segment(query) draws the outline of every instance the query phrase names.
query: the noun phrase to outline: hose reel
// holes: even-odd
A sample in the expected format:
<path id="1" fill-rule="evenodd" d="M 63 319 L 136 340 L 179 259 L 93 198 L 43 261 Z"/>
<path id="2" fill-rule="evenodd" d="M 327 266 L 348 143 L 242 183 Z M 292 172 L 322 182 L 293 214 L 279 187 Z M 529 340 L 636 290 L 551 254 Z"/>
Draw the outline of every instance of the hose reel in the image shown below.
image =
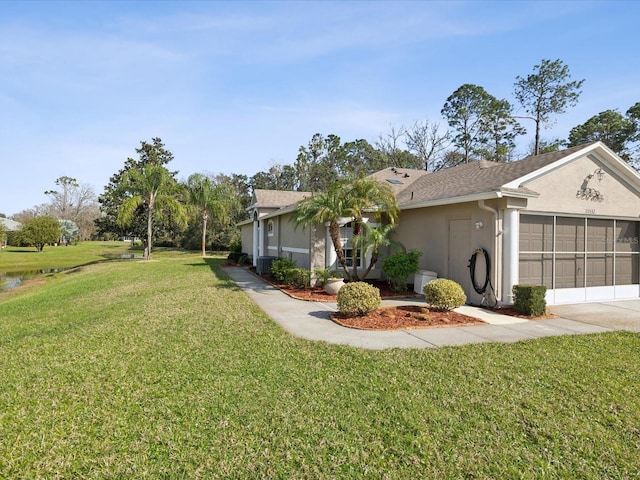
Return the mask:
<path id="1" fill-rule="evenodd" d="M 497 306 L 497 300 L 490 277 L 491 273 L 491 264 L 489 254 L 485 248 L 477 248 L 469 260 L 468 267 L 470 271 L 471 282 L 474 289 L 477 293 L 483 296 L 482 304 L 487 303 L 488 305 L 492 296 L 493 298 L 492 306 Z M 483 257 L 485 262 L 485 271 L 486 273 L 484 283 L 480 286 L 476 281 L 476 266 L 477 258 L 480 254 Z M 490 287 L 491 292 L 487 293 L 487 287 Z"/>

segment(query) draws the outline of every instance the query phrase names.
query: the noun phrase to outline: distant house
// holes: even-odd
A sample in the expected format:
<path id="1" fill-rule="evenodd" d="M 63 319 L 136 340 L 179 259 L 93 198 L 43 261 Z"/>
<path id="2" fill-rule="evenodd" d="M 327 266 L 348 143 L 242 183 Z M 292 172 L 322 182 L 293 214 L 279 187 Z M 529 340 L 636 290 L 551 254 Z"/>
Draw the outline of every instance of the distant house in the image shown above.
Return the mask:
<path id="1" fill-rule="evenodd" d="M 8 232 L 12 232 L 17 231 L 21 227 L 21 223 L 5 218 L 0 218 L 0 222 Z M 4 249 L 7 245 L 7 238 L 0 238 L 0 247 Z"/>
<path id="2" fill-rule="evenodd" d="M 438 276 L 453 279 L 462 285 L 471 303 L 480 303 L 483 295 L 476 291 L 486 285 L 503 304 L 512 304 L 512 286 L 521 283 L 546 285 L 548 304 L 598 301 L 640 297 L 640 175 L 600 141 L 510 163 L 478 161 L 432 173 L 418 170 L 384 169 L 371 176 L 392 186 L 401 210 L 394 237 L 408 248 L 421 251 L 420 269 L 436 272 Z M 296 260 L 298 266 L 311 269 L 338 266 L 325 225 L 319 225 L 311 229 L 294 229 L 290 219 L 296 203 L 309 193 L 257 190 L 250 207 L 251 219 L 241 224 L 243 249 L 255 259 L 263 255 L 286 256 Z M 343 241 L 348 252 L 349 240 L 348 219 L 343 219 L 344 231 Z M 474 286 L 469 266 L 472 256 L 476 261 Z M 364 266 L 367 258 L 354 259 Z M 379 269 L 374 271 L 374 277 L 383 275 Z"/>

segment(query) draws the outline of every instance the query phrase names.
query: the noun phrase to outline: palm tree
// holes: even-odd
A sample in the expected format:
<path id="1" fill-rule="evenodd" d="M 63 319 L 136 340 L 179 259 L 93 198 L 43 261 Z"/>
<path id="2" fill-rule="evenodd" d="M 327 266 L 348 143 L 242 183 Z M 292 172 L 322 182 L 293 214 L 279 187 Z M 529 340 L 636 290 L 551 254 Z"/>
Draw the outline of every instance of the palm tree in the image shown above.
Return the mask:
<path id="1" fill-rule="evenodd" d="M 395 229 L 397 225 L 390 223 L 371 228 L 368 224 L 363 224 L 363 232 L 358 236 L 352 238 L 352 242 L 360 247 L 364 253 L 371 249 L 371 255 L 368 267 L 362 276 L 362 280 L 366 278 L 379 259 L 379 252 L 381 247 L 386 246 L 392 246 L 404 250 L 404 246 L 399 242 L 388 237 Z"/>
<path id="2" fill-rule="evenodd" d="M 357 256 L 359 248 L 357 239 L 360 238 L 364 222 L 364 216 L 368 213 L 373 213 L 379 220 L 384 212 L 389 224 L 395 225 L 399 212 L 399 208 L 394 194 L 391 188 L 387 185 L 381 183 L 369 177 L 361 176 L 350 182 L 346 195 L 347 212 L 348 216 L 353 218 L 352 224 L 353 232 L 352 238 L 356 238 L 355 243 L 352 239 L 353 247 L 353 258 L 352 271 L 350 278 L 354 280 L 359 280 Z M 371 270 L 368 268 L 367 273 Z"/>
<path id="3" fill-rule="evenodd" d="M 148 164 L 141 168 L 127 171 L 122 178 L 122 189 L 129 195 L 120 206 L 117 217 L 118 225 L 125 226 L 130 223 L 134 216 L 137 209 L 141 206 L 145 209 L 147 218 L 147 234 L 144 257 L 147 261 L 151 258 L 153 220 L 156 215 L 162 217 L 169 212 L 180 225 L 186 225 L 186 216 L 184 206 L 177 198 L 178 186 L 168 170 L 161 165 Z"/>
<path id="4" fill-rule="evenodd" d="M 189 177 L 185 186 L 186 195 L 188 204 L 193 208 L 202 219 L 202 230 L 201 247 L 202 257 L 206 256 L 206 244 L 207 224 L 209 217 L 215 217 L 222 221 L 227 221 L 230 212 L 232 208 L 237 201 L 237 197 L 233 193 L 229 185 L 225 183 L 218 184 L 214 183 L 210 177 L 198 173 L 194 173 Z"/>
<path id="5" fill-rule="evenodd" d="M 299 202 L 293 216 L 293 222 L 297 226 L 311 227 L 317 225 L 328 224 L 330 236 L 339 262 L 347 276 L 351 280 L 359 280 L 357 269 L 358 238 L 361 232 L 365 214 L 372 212 L 379 217 L 385 212 L 390 223 L 395 224 L 399 211 L 395 197 L 391 188 L 367 177 L 361 176 L 355 179 L 346 178 L 332 184 L 326 192 L 313 195 Z M 341 239 L 339 218 L 352 218 L 353 237 L 357 239 L 353 241 L 353 264 L 351 273 L 347 264 Z"/>
<path id="6" fill-rule="evenodd" d="M 345 212 L 344 197 L 344 183 L 339 181 L 332 184 L 326 192 L 312 195 L 299 202 L 293 214 L 292 220 L 296 227 L 301 225 L 305 228 L 313 227 L 316 225 L 328 224 L 330 237 L 339 262 L 347 275 L 349 275 L 348 268 L 341 240 L 340 229 L 338 219 L 343 216 Z"/>

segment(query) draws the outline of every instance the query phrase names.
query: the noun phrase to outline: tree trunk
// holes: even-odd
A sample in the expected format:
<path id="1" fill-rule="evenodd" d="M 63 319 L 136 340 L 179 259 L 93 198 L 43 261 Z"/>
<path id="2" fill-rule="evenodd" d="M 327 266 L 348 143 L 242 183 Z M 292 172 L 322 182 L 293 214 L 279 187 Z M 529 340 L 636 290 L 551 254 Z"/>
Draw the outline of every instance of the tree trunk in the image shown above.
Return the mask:
<path id="1" fill-rule="evenodd" d="M 153 206 L 153 201 L 150 199 L 148 211 L 147 228 L 147 247 L 145 251 L 145 260 L 151 260 L 152 236 L 152 228 Z"/>
<path id="2" fill-rule="evenodd" d="M 540 149 L 540 124 L 541 120 L 539 115 L 538 114 L 535 121 L 536 123 L 535 139 L 534 156 L 535 156 L 539 155 Z"/>
<path id="3" fill-rule="evenodd" d="M 362 227 L 360 221 L 354 219 L 352 225 L 353 225 L 352 238 L 352 263 L 353 261 L 351 279 L 355 281 L 359 281 L 360 279 L 358 275 L 358 246 L 356 242 L 353 242 L 353 238 L 358 238 L 361 233 Z"/>
<path id="4" fill-rule="evenodd" d="M 208 215 L 205 213 L 203 216 L 202 236 L 201 241 L 201 247 L 202 257 L 206 257 L 206 231 Z"/>
<path id="5" fill-rule="evenodd" d="M 332 222 L 329 227 L 330 235 L 338 260 L 347 276 L 347 278 L 351 280 L 351 275 L 346 264 L 346 260 L 344 255 L 344 251 L 342 247 L 339 227 L 337 224 Z"/>
<path id="6" fill-rule="evenodd" d="M 379 257 L 379 253 L 376 249 L 372 253 L 370 261 L 367 269 L 362 277 L 363 281 L 367 277 L 370 272 L 375 264 L 377 263 Z"/>

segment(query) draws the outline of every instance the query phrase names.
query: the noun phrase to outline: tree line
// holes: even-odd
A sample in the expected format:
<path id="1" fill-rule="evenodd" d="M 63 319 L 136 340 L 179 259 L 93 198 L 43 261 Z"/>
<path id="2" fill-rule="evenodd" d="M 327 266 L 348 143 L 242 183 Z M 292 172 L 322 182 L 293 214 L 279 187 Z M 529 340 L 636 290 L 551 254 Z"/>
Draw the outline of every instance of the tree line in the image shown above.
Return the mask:
<path id="1" fill-rule="evenodd" d="M 58 220 L 66 237 L 74 236 L 78 239 L 127 237 L 144 239 L 146 250 L 150 255 L 153 239 L 161 245 L 179 246 L 192 249 L 225 249 L 239 244 L 239 233 L 235 225 L 246 218 L 252 190 L 259 189 L 326 192 L 343 177 L 357 178 L 388 167 L 419 169 L 433 171 L 481 159 L 507 163 L 516 157 L 516 139 L 526 133 L 523 121 L 532 122 L 535 129 L 534 140 L 527 154 L 534 155 L 599 140 L 632 165 L 638 166 L 640 154 L 640 101 L 623 113 L 607 109 L 571 129 L 567 139 L 543 139 L 540 132 L 578 102 L 584 80 L 572 80 L 568 66 L 559 60 L 541 60 L 529 75 L 515 78 L 513 95 L 524 114 L 517 116 L 514 105 L 506 99 L 493 96 L 480 86 L 472 84 L 460 85 L 446 100 L 440 111 L 448 126 L 426 119 L 409 126 L 392 126 L 371 143 L 363 139 L 343 142 L 336 134 L 314 134 L 307 145 L 301 145 L 293 164 L 274 164 L 250 177 L 238 174 L 194 174 L 182 181 L 167 167 L 174 157 L 159 138 L 141 142 L 137 159 L 127 158 L 122 169 L 114 174 L 98 197 L 89 185 L 79 183 L 75 178 L 63 176 L 55 181 L 56 188 L 45 192 L 50 198 L 50 202 L 16 214 L 11 219 L 24 223 L 36 217 L 48 216 Z"/>

